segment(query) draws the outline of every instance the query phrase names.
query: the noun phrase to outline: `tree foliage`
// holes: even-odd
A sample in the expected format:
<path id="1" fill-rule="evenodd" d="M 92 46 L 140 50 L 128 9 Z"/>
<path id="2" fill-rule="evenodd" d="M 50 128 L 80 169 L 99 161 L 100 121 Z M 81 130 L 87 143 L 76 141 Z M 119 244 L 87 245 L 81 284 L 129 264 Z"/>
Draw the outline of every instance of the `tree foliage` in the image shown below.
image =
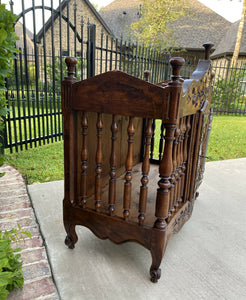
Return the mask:
<path id="1" fill-rule="evenodd" d="M 175 21 L 188 14 L 188 6 L 187 1 L 181 0 L 153 0 L 155 1 L 144 0 L 141 13 L 141 17 L 138 22 L 133 23 L 130 27 L 134 35 L 139 41 L 147 46 L 154 46 L 158 48 L 163 48 L 168 50 L 176 45 L 175 40 L 173 36 L 173 32 L 168 28 L 168 23 Z"/>
<path id="2" fill-rule="evenodd" d="M 7 113 L 6 105 L 5 90 L 6 92 L 5 85 L 5 79 L 10 71 L 10 67 L 12 58 L 14 58 L 13 54 L 16 50 L 14 46 L 16 40 L 18 39 L 15 33 L 14 28 L 14 23 L 17 17 L 5 8 L 5 4 L 0 4 L 0 134 L 3 128 L 3 118 Z M 3 162 L 2 156 L 0 157 L 0 166 Z"/>
<path id="3" fill-rule="evenodd" d="M 22 271 L 21 273 L 22 267 L 22 261 L 20 261 L 21 254 L 15 252 L 21 251 L 21 247 L 14 250 L 12 249 L 11 244 L 12 241 L 17 242 L 24 239 L 25 236 L 31 238 L 31 234 L 29 232 L 23 231 L 18 224 L 18 229 L 12 229 L 8 231 L 2 232 L 0 229 L 0 300 L 4 300 L 8 295 L 14 288 L 21 288 L 24 281 Z"/>
<path id="4" fill-rule="evenodd" d="M 245 96 L 245 86 L 246 70 L 245 65 L 239 69 L 235 68 L 233 69 L 229 69 L 227 76 L 223 76 L 219 75 L 217 79 L 214 82 L 213 98 L 212 103 L 213 101 L 213 106 L 216 110 L 228 112 L 226 111 L 233 111 L 237 112 L 245 109 L 246 100 L 244 94 Z"/>

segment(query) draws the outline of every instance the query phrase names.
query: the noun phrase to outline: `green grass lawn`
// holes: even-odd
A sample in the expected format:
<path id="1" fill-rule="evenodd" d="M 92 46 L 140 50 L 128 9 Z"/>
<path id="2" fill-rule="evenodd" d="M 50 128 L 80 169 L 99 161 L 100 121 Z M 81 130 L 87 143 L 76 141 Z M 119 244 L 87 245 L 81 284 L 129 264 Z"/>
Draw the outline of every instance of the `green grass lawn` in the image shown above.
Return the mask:
<path id="1" fill-rule="evenodd" d="M 5 154 L 5 163 L 13 166 L 19 170 L 29 184 L 44 182 L 63 179 L 63 142 L 58 142 L 46 145 L 12 154 Z M 246 117 L 222 116 L 214 116 L 207 155 L 210 156 L 213 161 L 246 157 Z"/>
<path id="2" fill-rule="evenodd" d="M 59 142 L 56 142 L 52 144 L 41 146 L 16 153 L 10 154 L 6 154 L 4 157 L 4 163 L 11 165 L 17 169 L 23 176 L 26 180 L 28 184 L 32 184 L 51 181 L 63 179 L 64 170 L 63 169 L 63 141 Z"/>
<path id="3" fill-rule="evenodd" d="M 215 116 L 212 125 L 212 129 L 210 137 L 207 156 L 211 157 L 212 162 L 213 161 L 241 158 L 242 157 L 246 157 L 246 117 L 240 116 Z"/>

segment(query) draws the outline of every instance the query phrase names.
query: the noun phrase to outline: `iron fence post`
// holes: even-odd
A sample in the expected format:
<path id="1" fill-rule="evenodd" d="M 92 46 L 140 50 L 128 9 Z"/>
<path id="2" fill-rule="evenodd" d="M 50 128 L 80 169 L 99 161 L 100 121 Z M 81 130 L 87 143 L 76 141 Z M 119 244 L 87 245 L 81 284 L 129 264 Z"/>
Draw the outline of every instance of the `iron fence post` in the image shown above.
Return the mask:
<path id="1" fill-rule="evenodd" d="M 1 130 L 0 131 L 0 155 L 4 155 L 4 149 L 6 148 L 6 144 L 5 146 L 7 140 L 6 125 L 6 119 L 7 118 L 3 117 L 3 126 Z"/>
<path id="2" fill-rule="evenodd" d="M 87 78 L 95 76 L 95 61 L 96 59 L 95 55 L 96 51 L 96 26 L 94 23 L 90 23 L 88 27 L 88 38 L 87 57 Z"/>
<path id="3" fill-rule="evenodd" d="M 164 81 L 168 80 L 170 78 L 169 71 L 169 62 L 171 55 L 169 51 L 166 55 L 165 71 L 164 76 Z"/>

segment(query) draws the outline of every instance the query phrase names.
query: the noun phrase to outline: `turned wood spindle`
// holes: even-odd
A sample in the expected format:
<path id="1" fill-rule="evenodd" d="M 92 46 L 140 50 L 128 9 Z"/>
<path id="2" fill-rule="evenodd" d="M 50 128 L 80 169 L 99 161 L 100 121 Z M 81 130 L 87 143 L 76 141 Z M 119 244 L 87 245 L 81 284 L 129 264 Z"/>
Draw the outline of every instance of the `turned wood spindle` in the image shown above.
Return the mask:
<path id="1" fill-rule="evenodd" d="M 148 82 L 149 82 L 149 78 L 151 74 L 151 71 L 149 70 L 145 70 L 144 73 L 144 80 Z"/>
<path id="2" fill-rule="evenodd" d="M 188 120 L 187 127 L 187 131 L 189 127 L 189 129 L 190 135 L 189 133 L 189 138 L 187 138 L 187 168 L 186 172 L 187 174 L 187 178 L 191 178 L 192 166 L 193 155 L 194 139 L 195 123 L 195 119 L 196 115 L 192 115 Z M 190 183 L 187 183 L 185 187 L 185 200 L 186 202 L 191 199 L 189 197 L 190 189 Z"/>
<path id="3" fill-rule="evenodd" d="M 64 154 L 67 158 L 64 162 L 64 171 L 65 169 L 64 177 L 65 185 L 70 186 L 69 190 L 66 190 L 64 196 L 65 202 L 69 202 L 73 205 L 76 205 L 79 201 L 77 191 L 73 182 L 76 180 L 77 174 L 75 166 L 76 158 L 76 134 L 77 134 L 75 126 L 75 113 L 71 109 L 70 104 L 69 106 L 71 88 L 72 84 L 76 82 L 76 78 L 74 76 L 75 71 L 75 67 L 77 63 L 77 59 L 72 57 L 67 57 L 65 60 L 66 66 L 67 64 L 68 76 L 62 82 L 62 88 L 61 92 L 62 98 L 62 110 L 64 122 Z"/>
<path id="4" fill-rule="evenodd" d="M 139 218 L 139 223 L 141 226 L 144 222 L 145 218 L 146 206 L 147 202 L 148 186 L 147 187 L 149 180 L 148 176 L 150 168 L 149 155 L 150 148 L 151 142 L 151 137 L 153 133 L 152 128 L 152 120 L 148 118 L 145 133 L 145 141 L 144 156 L 142 166 L 142 176 L 141 180 L 142 186 L 140 187 L 139 208 L 139 213 L 138 220 Z"/>
<path id="5" fill-rule="evenodd" d="M 175 132 L 175 139 L 174 143 L 175 153 L 175 162 L 176 168 L 174 174 L 175 172 L 175 194 L 174 205 L 175 211 L 178 211 L 179 206 L 178 201 L 178 196 L 179 196 L 178 192 L 179 185 L 178 187 L 179 179 L 179 144 L 180 130 L 179 125 L 178 125 Z"/>
<path id="6" fill-rule="evenodd" d="M 186 200 L 186 196 L 187 184 L 186 179 L 188 175 L 188 142 L 190 127 L 191 129 L 190 122 L 190 116 L 187 116 L 186 119 L 185 125 L 184 142 L 184 156 L 183 171 L 184 175 L 183 184 L 183 201 L 185 204 Z"/>
<path id="7" fill-rule="evenodd" d="M 156 123 L 155 119 L 153 119 L 152 124 L 152 130 L 153 132 L 151 140 L 150 154 L 150 158 L 153 159 L 154 152 L 155 140 L 155 133 Z"/>
<path id="8" fill-rule="evenodd" d="M 74 76 L 75 72 L 75 68 L 77 63 L 77 59 L 74 57 L 66 57 L 65 62 L 67 66 L 68 76 L 64 78 L 66 79 L 64 80 L 74 80 L 75 78 Z"/>
<path id="9" fill-rule="evenodd" d="M 170 193 L 171 182 L 170 182 L 172 170 L 172 152 L 174 137 L 175 126 L 173 125 L 166 124 L 165 144 L 164 151 L 164 155 L 159 167 L 160 178 L 161 178 L 158 182 L 158 186 L 156 202 L 156 208 L 155 215 L 157 219 L 154 226 L 159 229 L 165 229 L 167 225 L 167 221 L 169 209 Z"/>
<path id="10" fill-rule="evenodd" d="M 155 213 L 156 219 L 154 227 L 160 229 L 164 229 L 166 228 L 169 215 L 170 200 L 171 178 L 173 167 L 172 159 L 173 157 L 173 143 L 175 139 L 174 134 L 177 127 L 177 117 L 179 108 L 178 104 L 180 100 L 180 91 L 182 84 L 180 80 L 180 76 L 181 68 L 184 64 L 184 58 L 171 58 L 170 63 L 172 68 L 172 72 L 171 81 L 169 82 L 169 86 L 172 86 L 174 90 L 172 94 L 172 102 L 170 106 L 169 113 L 169 117 L 170 123 L 164 125 L 166 129 L 164 138 L 165 140 L 164 153 L 159 168 L 160 179 L 158 182 L 159 187 L 157 191 L 156 204 Z"/>
<path id="11" fill-rule="evenodd" d="M 180 201 L 181 189 L 181 183 L 182 165 L 182 119 L 180 119 L 179 135 L 178 142 L 178 156 L 177 160 L 178 162 L 178 166 L 177 173 L 178 171 L 177 188 L 177 199 L 178 207 L 179 209 L 181 205 Z"/>
<path id="12" fill-rule="evenodd" d="M 176 156 L 177 150 L 176 136 L 175 137 L 176 131 L 175 129 L 174 139 L 173 141 L 172 160 L 172 172 L 170 176 L 170 193 L 169 208 L 168 212 L 167 223 L 169 223 L 172 217 L 175 213 L 175 208 L 174 206 L 176 194 L 177 193 L 176 189 L 176 185 L 177 171 L 176 172 L 177 164 L 177 158 Z"/>
<path id="13" fill-rule="evenodd" d="M 116 189 L 116 169 L 117 159 L 115 145 L 117 137 L 118 127 L 117 122 L 117 118 L 114 114 L 112 117 L 111 133 L 112 131 L 111 142 L 111 148 L 110 165 L 110 169 L 109 192 L 109 200 L 108 198 L 109 204 L 109 211 L 110 215 L 112 215 L 115 209 Z"/>
<path id="14" fill-rule="evenodd" d="M 160 140 L 159 147 L 159 159 L 161 162 L 163 152 L 164 140 L 164 130 L 165 126 L 164 128 L 164 123 L 162 123 L 161 126 Z"/>
<path id="15" fill-rule="evenodd" d="M 185 118 L 182 118 L 181 125 L 181 130 L 180 147 L 181 148 L 180 155 L 180 161 L 181 163 L 180 168 L 181 172 L 180 177 L 180 194 L 179 204 L 181 207 L 181 205 L 183 201 L 183 194 L 184 182 L 184 178 L 185 172 L 184 174 L 185 169 L 184 158 L 184 147 L 185 131 L 186 129 Z"/>
<path id="16" fill-rule="evenodd" d="M 190 183 L 188 186 L 187 200 L 191 201 L 193 196 L 193 184 L 195 168 L 194 165 L 195 147 L 196 139 L 197 135 L 198 123 L 199 117 L 199 113 L 195 113 L 197 114 L 193 115 L 192 122 L 192 129 L 190 142 L 190 146 L 188 146 L 192 149 L 192 153 L 190 153 L 190 159 L 191 167 L 189 176 L 190 178 Z"/>
<path id="17" fill-rule="evenodd" d="M 88 124 L 87 113 L 83 111 L 82 116 L 81 124 L 82 128 L 82 143 L 81 162 L 81 199 L 80 204 L 83 208 L 84 207 L 86 206 L 87 196 L 87 184 L 88 176 L 87 172 L 88 168 L 88 144 L 87 140 L 88 132 Z"/>
<path id="18" fill-rule="evenodd" d="M 95 208 L 97 212 L 100 211 L 101 205 L 102 184 L 102 138 L 102 132 L 103 126 L 102 117 L 102 113 L 98 113 L 96 128 L 97 128 L 97 141 L 96 160 L 96 168 L 95 173 L 96 171 L 95 182 Z"/>
<path id="19" fill-rule="evenodd" d="M 132 182 L 131 184 L 132 176 L 133 156 L 133 137 L 135 132 L 135 128 L 133 123 L 134 117 L 129 117 L 129 123 L 127 131 L 128 133 L 128 150 L 125 167 L 126 166 L 125 182 L 124 187 L 124 208 L 123 215 L 125 220 L 127 221 L 128 220 L 130 215 L 131 197 L 131 188 Z"/>
<path id="20" fill-rule="evenodd" d="M 181 76 L 180 75 L 181 69 L 184 64 L 185 64 L 185 60 L 182 58 L 178 57 L 174 57 L 169 60 L 171 61 L 169 61 L 172 68 L 171 83 L 180 83 Z"/>
<path id="21" fill-rule="evenodd" d="M 178 206 L 177 199 L 177 185 L 178 171 L 177 173 L 178 167 L 177 157 L 178 155 L 178 142 L 179 132 L 179 128 L 177 125 L 177 127 L 174 134 L 173 151 L 172 154 L 172 166 L 171 183 L 171 192 L 170 197 L 171 201 L 170 210 L 171 216 L 173 216 L 177 210 Z"/>
<path id="22" fill-rule="evenodd" d="M 170 184 L 171 182 L 170 191 L 170 196 L 169 211 L 170 213 L 168 215 L 168 220 L 166 221 L 170 222 L 171 218 L 175 213 L 174 201 L 175 199 L 175 172 L 173 171 L 170 177 Z M 174 160 L 174 156 L 175 158 L 174 154 L 174 150 L 173 153 L 173 162 Z M 173 169 L 174 170 L 174 166 Z"/>

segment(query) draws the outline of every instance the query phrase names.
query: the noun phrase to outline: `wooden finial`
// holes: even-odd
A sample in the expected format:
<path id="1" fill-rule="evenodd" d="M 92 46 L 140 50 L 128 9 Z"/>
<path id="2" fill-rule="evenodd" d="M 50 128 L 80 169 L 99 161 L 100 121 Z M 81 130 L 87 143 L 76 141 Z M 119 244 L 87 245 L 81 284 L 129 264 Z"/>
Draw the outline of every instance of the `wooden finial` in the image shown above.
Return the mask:
<path id="1" fill-rule="evenodd" d="M 205 43 L 204 42 L 203 46 L 205 49 L 205 60 L 209 60 L 210 56 L 210 54 L 211 48 L 215 45 L 213 43 L 209 42 Z"/>
<path id="2" fill-rule="evenodd" d="M 68 77 L 65 79 L 75 79 L 74 75 L 75 73 L 75 68 L 77 63 L 77 59 L 74 57 L 66 57 L 65 62 L 67 66 L 68 73 Z"/>
<path id="3" fill-rule="evenodd" d="M 149 80 L 149 76 L 151 75 L 151 71 L 147 70 L 145 70 L 144 73 L 144 80 L 148 82 Z"/>
<path id="4" fill-rule="evenodd" d="M 171 58 L 169 62 L 172 68 L 172 75 L 171 77 L 173 81 L 179 80 L 181 78 L 180 74 L 181 70 L 181 67 L 185 64 L 185 60 L 183 58 L 179 57 L 175 57 Z"/>

